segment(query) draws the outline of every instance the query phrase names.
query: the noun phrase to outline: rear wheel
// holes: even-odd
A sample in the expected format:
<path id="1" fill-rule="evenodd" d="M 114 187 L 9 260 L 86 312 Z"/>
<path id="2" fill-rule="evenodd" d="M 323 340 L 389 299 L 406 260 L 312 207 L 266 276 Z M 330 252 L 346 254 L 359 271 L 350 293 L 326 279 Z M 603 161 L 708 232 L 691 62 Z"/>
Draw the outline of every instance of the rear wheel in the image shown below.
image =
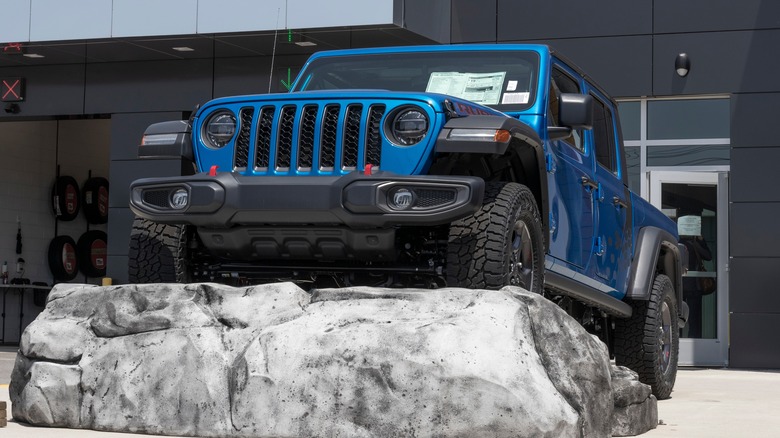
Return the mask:
<path id="1" fill-rule="evenodd" d="M 473 215 L 451 224 L 448 242 L 447 271 L 448 285 L 472 288 L 496 289 L 509 285 L 518 286 L 535 293 L 541 293 L 543 286 L 543 268 L 544 258 L 542 223 L 534 196 L 526 186 L 517 183 L 493 182 L 487 184 L 482 208 Z"/>
<path id="2" fill-rule="evenodd" d="M 659 274 L 655 278 L 649 300 L 632 302 L 633 313 L 629 319 L 618 319 L 616 322 L 614 347 L 616 363 L 631 368 L 639 374 L 640 381 L 651 386 L 653 393 L 658 400 L 669 398 L 676 380 L 679 346 L 679 335 L 677 301 L 671 280 L 665 275 Z"/>
<path id="3" fill-rule="evenodd" d="M 162 224 L 136 217 L 134 220 L 130 238 L 128 273 L 129 283 L 187 283 L 191 281 L 191 276 L 187 256 L 188 251 L 189 231 L 187 225 L 176 225 Z"/>

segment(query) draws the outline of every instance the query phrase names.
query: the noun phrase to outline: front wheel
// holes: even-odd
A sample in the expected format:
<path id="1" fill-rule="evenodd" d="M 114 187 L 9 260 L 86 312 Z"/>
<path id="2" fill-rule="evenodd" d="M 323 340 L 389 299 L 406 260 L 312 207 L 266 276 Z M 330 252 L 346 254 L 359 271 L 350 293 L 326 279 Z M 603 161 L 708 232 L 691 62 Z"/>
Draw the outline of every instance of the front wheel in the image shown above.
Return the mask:
<path id="1" fill-rule="evenodd" d="M 616 363 L 631 368 L 639 374 L 640 381 L 651 386 L 653 394 L 660 400 L 669 398 L 675 383 L 677 370 L 679 346 L 678 308 L 672 281 L 665 275 L 660 274 L 655 277 L 649 301 L 632 301 L 633 314 L 629 319 L 618 319 L 616 322 L 614 347 Z"/>
<path id="2" fill-rule="evenodd" d="M 129 283 L 187 283 L 191 281 L 190 271 L 187 254 L 189 238 L 189 231 L 187 225 L 173 225 L 161 224 L 137 217 L 134 220 L 130 238 L 128 269 Z"/>
<path id="3" fill-rule="evenodd" d="M 492 182 L 487 184 L 483 205 L 475 214 L 451 224 L 448 242 L 447 269 L 447 285 L 477 289 L 497 289 L 509 285 L 518 286 L 535 293 L 541 293 L 543 288 L 544 246 L 541 217 L 533 194 L 526 186 L 516 183 Z"/>

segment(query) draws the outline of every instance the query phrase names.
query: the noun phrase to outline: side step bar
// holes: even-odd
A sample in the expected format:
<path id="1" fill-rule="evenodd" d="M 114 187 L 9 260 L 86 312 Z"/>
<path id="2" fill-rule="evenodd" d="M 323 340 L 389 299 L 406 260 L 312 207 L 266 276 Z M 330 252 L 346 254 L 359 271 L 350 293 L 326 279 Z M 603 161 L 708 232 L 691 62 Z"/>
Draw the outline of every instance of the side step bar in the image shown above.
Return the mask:
<path id="1" fill-rule="evenodd" d="M 576 281 L 568 277 L 549 270 L 545 272 L 545 287 L 550 289 L 559 294 L 568 296 L 596 307 L 611 315 L 623 318 L 629 318 L 632 314 L 632 308 L 630 305 L 596 289 Z"/>

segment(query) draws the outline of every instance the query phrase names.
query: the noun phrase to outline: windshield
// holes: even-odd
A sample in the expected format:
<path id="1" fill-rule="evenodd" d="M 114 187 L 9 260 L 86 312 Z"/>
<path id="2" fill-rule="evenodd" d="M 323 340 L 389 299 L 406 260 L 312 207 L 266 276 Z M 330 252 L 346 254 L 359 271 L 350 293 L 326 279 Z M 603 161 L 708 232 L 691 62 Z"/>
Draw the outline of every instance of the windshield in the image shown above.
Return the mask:
<path id="1" fill-rule="evenodd" d="M 521 111 L 533 105 L 537 78 L 538 54 L 528 51 L 490 51 L 454 51 L 387 53 L 345 56 L 322 57 L 313 61 L 302 75 L 296 91 L 347 89 L 382 89 L 392 91 L 406 91 L 439 93 L 461 98 L 504 111 Z"/>

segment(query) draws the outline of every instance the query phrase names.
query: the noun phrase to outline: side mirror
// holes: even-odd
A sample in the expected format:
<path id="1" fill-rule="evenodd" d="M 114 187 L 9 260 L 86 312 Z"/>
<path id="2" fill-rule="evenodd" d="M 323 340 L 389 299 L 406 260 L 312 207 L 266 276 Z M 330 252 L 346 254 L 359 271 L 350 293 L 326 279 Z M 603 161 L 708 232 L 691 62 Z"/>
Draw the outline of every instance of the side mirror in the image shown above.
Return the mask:
<path id="1" fill-rule="evenodd" d="M 564 93 L 560 95 L 559 110 L 559 126 L 576 129 L 578 128 L 591 129 L 593 124 L 593 98 L 589 95 L 569 93 Z"/>

